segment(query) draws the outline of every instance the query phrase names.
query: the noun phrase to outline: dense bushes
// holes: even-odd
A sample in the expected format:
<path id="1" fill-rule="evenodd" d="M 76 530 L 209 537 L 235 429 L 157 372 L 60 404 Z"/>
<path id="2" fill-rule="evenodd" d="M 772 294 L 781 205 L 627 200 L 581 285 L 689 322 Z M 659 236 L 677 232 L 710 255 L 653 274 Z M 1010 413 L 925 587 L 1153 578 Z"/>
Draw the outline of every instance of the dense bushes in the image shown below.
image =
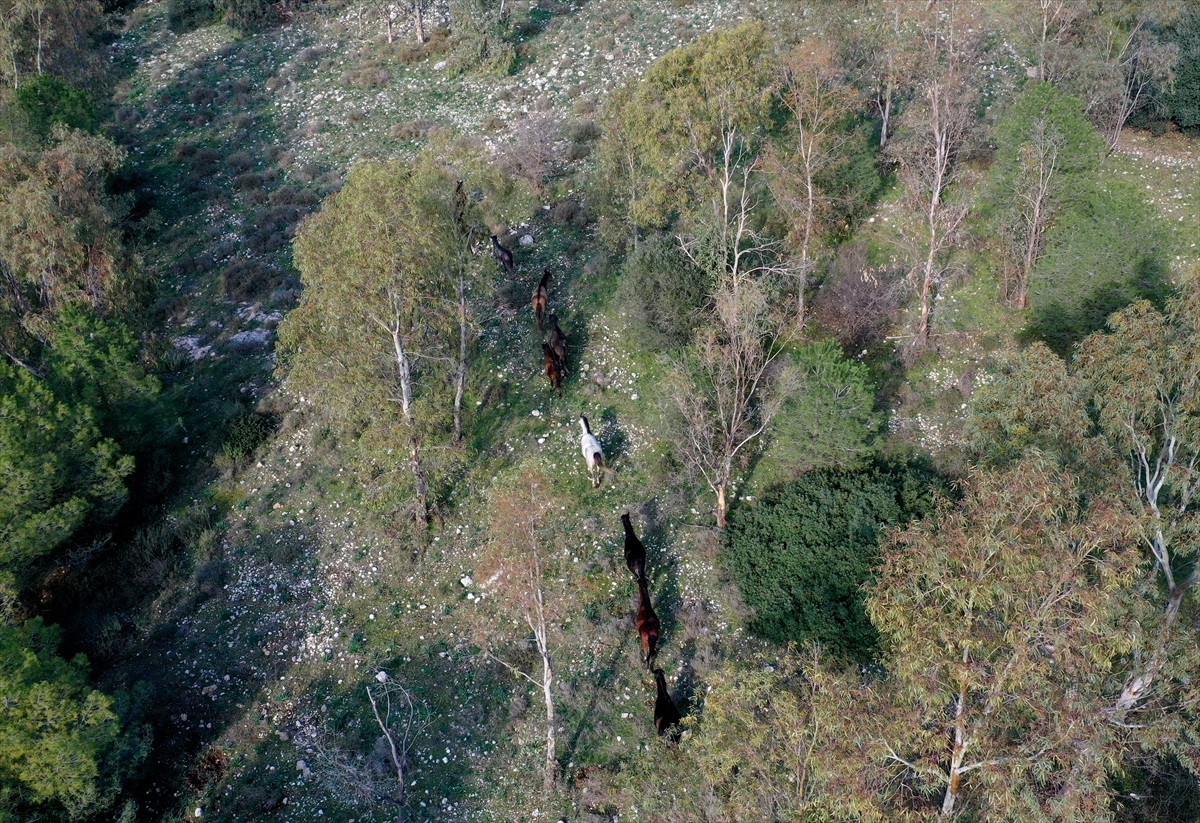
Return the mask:
<path id="1" fill-rule="evenodd" d="M 680 346 L 688 342 L 700 322 L 711 285 L 709 278 L 686 259 L 674 238 L 668 235 L 653 235 L 640 244 L 625 260 L 621 276 L 619 301 L 629 319 L 632 332 L 647 348 L 656 349 Z"/>
<path id="2" fill-rule="evenodd" d="M 934 492 L 941 487 L 937 475 L 922 467 L 878 465 L 862 471 L 819 470 L 807 474 L 769 494 L 760 504 L 736 509 L 731 514 L 722 549 L 722 560 L 736 581 L 746 602 L 756 611 L 750 627 L 754 633 L 778 641 L 817 641 L 835 653 L 860 658 L 870 657 L 876 643 L 876 634 L 863 608 L 862 588 L 879 557 L 879 540 L 886 529 L 903 524 L 932 510 Z"/>
<path id="3" fill-rule="evenodd" d="M 30 129 L 38 138 L 45 140 L 50 136 L 54 126 L 60 124 L 69 128 L 90 131 L 96 128 L 96 117 L 90 95 L 85 91 L 74 88 L 56 76 L 44 73 L 21 85 L 15 95 L 17 105 L 26 117 Z"/>
<path id="4" fill-rule="evenodd" d="M 1188 129 L 1200 128 L 1200 10 L 1193 8 L 1184 13 L 1169 35 L 1179 50 L 1175 68 L 1175 76 L 1171 89 L 1160 99 L 1166 115 L 1181 128 Z"/>

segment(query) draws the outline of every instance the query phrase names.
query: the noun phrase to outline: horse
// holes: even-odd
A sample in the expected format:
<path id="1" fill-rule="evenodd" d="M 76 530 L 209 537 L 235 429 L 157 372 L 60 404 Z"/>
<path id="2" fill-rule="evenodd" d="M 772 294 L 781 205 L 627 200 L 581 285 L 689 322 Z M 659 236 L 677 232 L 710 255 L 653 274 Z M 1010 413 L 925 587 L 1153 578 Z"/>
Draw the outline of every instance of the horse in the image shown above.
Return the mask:
<path id="1" fill-rule="evenodd" d="M 464 190 L 464 181 L 457 180 L 453 199 L 454 221 L 459 232 L 464 238 L 468 233 L 468 227 L 466 222 L 467 202 L 467 196 Z"/>
<path id="2" fill-rule="evenodd" d="M 657 653 L 660 628 L 660 621 L 652 606 L 646 580 L 644 576 L 638 579 L 639 595 L 639 603 L 636 615 L 636 626 L 644 653 L 644 661 L 648 669 L 652 669 Z"/>
<path id="3" fill-rule="evenodd" d="M 549 317 L 547 322 L 549 327 L 549 344 L 554 351 L 565 372 L 567 360 L 567 338 L 565 334 L 558 325 L 557 313 L 552 313 Z"/>
<path id="4" fill-rule="evenodd" d="M 605 466 L 603 452 L 597 440 L 591 432 L 589 423 L 586 416 L 581 415 L 579 419 L 582 431 L 580 439 L 581 451 L 585 459 L 592 482 L 593 489 L 600 485 L 600 473 L 608 474 L 612 472 Z"/>
<path id="5" fill-rule="evenodd" d="M 563 378 L 563 372 L 553 351 L 545 342 L 542 346 L 544 357 L 544 370 L 552 388 L 560 392 Z"/>
<path id="6" fill-rule="evenodd" d="M 547 304 L 548 298 L 548 285 L 552 275 L 550 269 L 545 269 L 541 279 L 534 291 L 532 297 L 532 304 L 539 333 L 543 331 L 543 318 Z"/>
<path id="7" fill-rule="evenodd" d="M 512 252 L 500 244 L 496 235 L 492 234 L 491 237 L 493 255 L 496 260 L 503 268 L 506 274 L 512 276 L 514 269 L 514 258 Z"/>
<path id="8" fill-rule="evenodd" d="M 631 523 L 629 513 L 621 514 L 624 531 L 624 556 L 627 567 L 637 580 L 644 580 L 645 573 L 646 553 L 645 548 L 634 532 Z"/>
<path id="9" fill-rule="evenodd" d="M 680 736 L 678 725 L 682 719 L 680 712 L 671 698 L 667 688 L 663 670 L 659 668 L 654 670 L 656 685 L 656 697 L 654 711 L 654 722 L 658 735 L 668 737 L 668 746 L 676 745 Z"/>

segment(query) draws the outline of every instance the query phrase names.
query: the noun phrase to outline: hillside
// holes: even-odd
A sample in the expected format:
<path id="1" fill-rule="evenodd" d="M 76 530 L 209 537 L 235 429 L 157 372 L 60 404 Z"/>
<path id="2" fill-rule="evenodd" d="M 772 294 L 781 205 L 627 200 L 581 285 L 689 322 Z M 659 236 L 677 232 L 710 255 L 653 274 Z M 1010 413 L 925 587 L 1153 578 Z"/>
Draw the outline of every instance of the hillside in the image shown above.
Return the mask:
<path id="1" fill-rule="evenodd" d="M 1195 618 L 1189 505 L 1199 444 L 1188 425 L 1200 354 L 1194 285 L 1200 227 L 1196 136 L 1154 116 L 1113 132 L 1075 97 L 1074 74 L 1039 85 L 1010 3 L 978 1 L 940 15 L 918 2 L 894 20 L 878 3 L 518 2 L 501 11 L 504 70 L 472 63 L 453 24 L 464 5 L 424 5 L 428 42 L 417 46 L 404 3 L 278 2 L 266 26 L 180 20 L 183 0 L 145 0 L 110 9 L 98 130 L 127 152 L 104 191 L 127 210 L 111 226 L 149 287 L 132 299 L 140 374 L 161 384 L 161 437 L 117 477 L 134 491 L 37 564 L 37 581 L 0 576 L 5 626 L 38 616 L 64 627 L 61 655 L 86 654 L 83 685 L 109 696 L 127 744 L 110 743 L 91 793 L 37 795 L 0 751 L 0 822 L 34 809 L 47 820 L 214 821 L 927 819 L 956 812 L 972 819 L 1187 820 L 1196 815 Z M 962 131 L 932 205 L 919 173 L 927 90 L 955 75 L 954 14 L 972 24 Z M 647 588 L 661 623 L 658 667 L 686 721 L 674 748 L 655 733 L 655 684 L 634 624 L 640 589 L 622 563 L 624 512 L 646 545 Z M 805 79 L 829 77 L 834 94 L 817 139 L 829 139 L 810 244 L 795 177 L 805 158 Z M 1054 214 L 1013 298 L 1025 235 L 1015 230 L 1034 148 L 1053 143 Z M 57 319 L 0 327 L 12 385 L 56 374 Z M 725 462 L 695 456 L 721 402 L 720 376 L 739 367 L 753 375 L 737 449 Z M 564 388 L 550 389 L 529 295 L 548 269 L 548 304 L 568 338 Z M 903 80 L 891 126 L 881 120 L 871 43 Z M 597 487 L 580 452 L 580 415 L 586 415 L 606 457 Z M 450 423 L 462 331 L 462 440 Z M 410 413 L 399 341 L 406 333 L 417 394 Z M 711 193 L 740 178 L 743 212 Z M 488 233 L 514 252 L 513 273 L 492 258 Z M 711 239 L 742 220 L 753 227 L 728 243 Z M 403 739 L 397 763 L 381 724 Z M 1162 403 L 1129 387 L 1157 384 Z"/>

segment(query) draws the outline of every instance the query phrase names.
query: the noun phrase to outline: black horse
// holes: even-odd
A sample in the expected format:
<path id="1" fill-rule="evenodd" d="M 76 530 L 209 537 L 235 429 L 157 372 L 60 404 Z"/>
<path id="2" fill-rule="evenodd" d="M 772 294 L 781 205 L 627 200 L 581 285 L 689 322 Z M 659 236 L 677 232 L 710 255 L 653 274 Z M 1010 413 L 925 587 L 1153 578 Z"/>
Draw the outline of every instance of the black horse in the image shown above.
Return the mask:
<path id="1" fill-rule="evenodd" d="M 624 532 L 624 555 L 627 568 L 639 581 L 644 579 L 645 574 L 646 554 L 645 548 L 634 532 L 629 514 L 625 513 L 621 515 Z"/>
<path id="2" fill-rule="evenodd" d="M 504 269 L 507 275 L 512 275 L 514 270 L 514 258 L 512 252 L 500 244 L 496 235 L 492 234 L 491 238 L 493 255 L 496 260 Z"/>

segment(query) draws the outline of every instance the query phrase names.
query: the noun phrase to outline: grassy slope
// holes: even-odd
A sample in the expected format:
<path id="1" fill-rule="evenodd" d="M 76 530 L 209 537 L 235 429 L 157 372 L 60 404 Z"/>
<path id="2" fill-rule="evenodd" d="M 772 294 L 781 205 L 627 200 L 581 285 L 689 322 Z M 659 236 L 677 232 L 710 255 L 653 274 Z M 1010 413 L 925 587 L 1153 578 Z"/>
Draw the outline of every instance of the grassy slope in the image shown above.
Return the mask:
<path id="1" fill-rule="evenodd" d="M 653 745 L 651 680 L 638 666 L 631 616 L 633 591 L 620 564 L 618 513 L 632 507 L 647 528 L 657 605 L 666 625 L 662 664 L 686 694 L 714 660 L 745 650 L 739 606 L 716 566 L 706 498 L 669 481 L 657 436 L 659 363 L 624 345 L 612 274 L 583 269 L 600 251 L 589 232 L 554 225 L 539 211 L 526 227 L 538 241 L 520 260 L 519 278 L 530 286 L 544 265 L 561 272 L 550 297 L 573 341 L 572 378 L 561 398 L 549 395 L 539 374 L 533 321 L 523 303 L 484 322 L 471 404 L 496 387 L 503 404 L 477 408 L 481 456 L 470 468 L 428 546 L 372 512 L 357 478 L 341 467 L 336 444 L 301 406 L 290 412 L 284 429 L 258 456 L 202 487 L 179 515 L 202 513 L 213 522 L 167 590 L 141 619 L 137 649 L 106 675 L 112 683 L 151 680 L 160 757 L 143 785 L 142 811 L 170 816 L 203 808 L 205 818 L 223 820 L 389 819 L 390 809 L 346 809 L 319 780 L 304 780 L 296 767 L 318 730 L 348 749 L 368 753 L 376 742 L 362 688 L 379 666 L 409 686 L 429 712 L 429 725 L 414 750 L 413 811 L 431 819 L 514 819 L 530 809 L 540 755 L 540 705 L 524 684 L 470 652 L 468 591 L 457 581 L 474 570 L 487 525 L 480 501 L 498 473 L 524 459 L 547 471 L 572 505 L 562 513 L 567 551 L 584 569 L 583 618 L 572 623 L 559 654 L 564 763 L 568 777 L 588 764 L 618 761 L 637 746 Z M 254 260 L 287 272 L 287 247 L 255 240 L 264 190 L 323 193 L 359 158 L 410 152 L 412 144 L 389 136 L 395 125 L 429 119 L 474 132 L 490 117 L 507 120 L 524 110 L 549 107 L 561 112 L 643 68 L 652 57 L 748 10 L 733 3 L 594 3 L 534 16 L 521 71 L 511 78 L 453 77 L 436 68 L 437 55 L 403 67 L 358 28 L 353 10 L 315 10 L 280 29 L 244 39 L 218 25 L 176 38 L 164 28 L 164 3 L 139 5 L 118 48 L 131 73 L 118 95 L 120 130 L 158 196 L 152 205 L 164 222 L 146 258 L 163 276 L 163 320 L 173 341 L 213 347 L 193 364 L 179 363 L 197 431 L 216 424 L 234 403 L 257 399 L 270 389 L 270 351 L 231 345 L 234 333 L 272 326 L 271 313 L 289 306 L 288 280 L 252 303 L 225 300 L 216 275 L 234 260 Z M 969 275 L 947 289 L 935 318 L 939 331 L 954 335 L 953 353 L 920 361 L 903 393 L 897 428 L 927 449 L 952 436 L 960 400 L 950 386 L 965 369 L 981 370 L 1014 331 L 1013 319 L 997 308 L 990 278 Z M 616 481 L 591 491 L 578 452 L 574 417 L 581 411 L 604 423 L 600 439 L 613 454 Z M 1195 207 L 1174 166 L 1143 159 L 1131 149 L 1119 161 L 1177 192 L 1164 206 L 1191 205 L 1183 224 L 1195 234 Z M 385 88 L 345 87 L 339 78 L 363 67 L 385 66 L 392 78 Z M 204 176 L 176 152 L 181 141 L 218 152 L 216 171 Z M 876 242 L 886 249 L 885 217 L 895 218 L 894 205 L 883 203 Z M 259 187 L 238 188 L 238 174 L 262 174 Z M 565 801 L 553 810 L 576 820 L 583 810 Z M 250 168 L 228 162 L 239 150 L 250 156 Z M 211 750 L 209 770 L 189 771 Z M 230 86 L 212 101 L 202 91 Z"/>

